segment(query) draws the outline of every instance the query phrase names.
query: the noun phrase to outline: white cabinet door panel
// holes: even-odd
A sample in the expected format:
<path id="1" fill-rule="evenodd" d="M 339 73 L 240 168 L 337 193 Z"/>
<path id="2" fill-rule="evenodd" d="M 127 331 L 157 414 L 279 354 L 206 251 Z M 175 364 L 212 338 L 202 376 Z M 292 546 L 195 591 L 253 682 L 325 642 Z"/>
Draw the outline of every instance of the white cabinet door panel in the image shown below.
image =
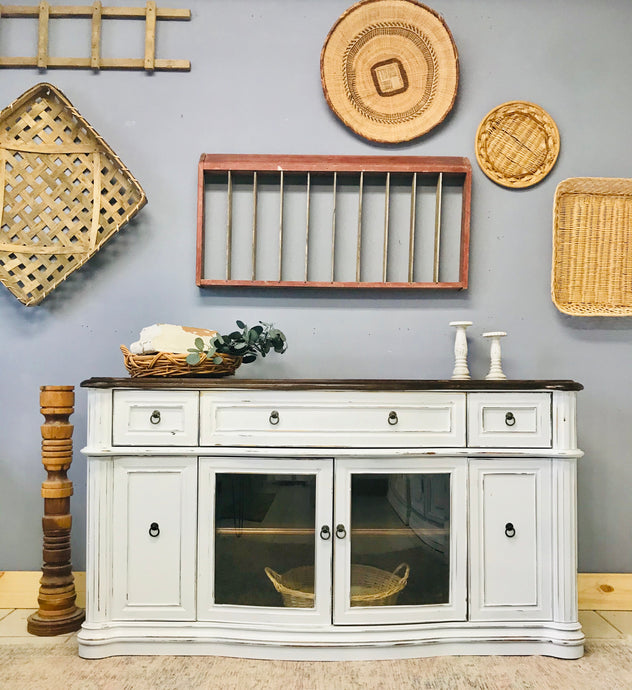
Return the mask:
<path id="1" fill-rule="evenodd" d="M 199 473 L 199 525 L 197 603 L 197 619 L 201 621 L 225 622 L 323 625 L 331 623 L 332 510 L 333 464 L 331 459 L 252 458 L 244 457 L 201 457 Z"/>
<path id="2" fill-rule="evenodd" d="M 470 460 L 470 483 L 471 597 L 470 619 L 475 620 L 501 619 L 514 620 L 538 620 L 550 617 L 552 608 L 551 577 L 551 477 L 550 460 L 534 460 L 518 463 L 508 460 L 506 464 L 496 461 Z"/>
<path id="3" fill-rule="evenodd" d="M 157 457 L 149 459 L 121 458 L 115 460 L 113 510 L 116 523 L 113 530 L 113 618 L 155 620 L 194 620 L 197 462 L 195 458 L 179 458 Z"/>
<path id="4" fill-rule="evenodd" d="M 382 458 L 336 459 L 334 507 L 334 625 L 390 624 L 466 620 L 467 560 L 466 513 L 467 458 L 394 458 L 386 460 Z"/>

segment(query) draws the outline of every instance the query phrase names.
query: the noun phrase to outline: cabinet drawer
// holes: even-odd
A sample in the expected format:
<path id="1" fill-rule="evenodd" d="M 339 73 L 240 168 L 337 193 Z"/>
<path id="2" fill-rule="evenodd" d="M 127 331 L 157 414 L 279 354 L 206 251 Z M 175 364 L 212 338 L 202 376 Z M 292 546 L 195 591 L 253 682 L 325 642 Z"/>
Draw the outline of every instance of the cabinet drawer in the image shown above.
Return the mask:
<path id="1" fill-rule="evenodd" d="M 224 391 L 220 392 L 202 392 L 200 403 L 200 441 L 202 446 L 225 445 L 247 446 L 256 445 L 270 446 L 407 447 L 419 446 L 460 447 L 465 446 L 465 393 L 421 393 L 325 392 L 279 391 L 272 393 L 265 391 Z"/>
<path id="2" fill-rule="evenodd" d="M 551 393 L 470 393 L 468 397 L 468 445 L 472 447 L 523 447 L 542 448 L 551 447 Z"/>
<path id="3" fill-rule="evenodd" d="M 196 446 L 198 442 L 198 391 L 126 391 L 114 391 L 113 410 L 113 445 L 180 446 L 191 445 Z"/>

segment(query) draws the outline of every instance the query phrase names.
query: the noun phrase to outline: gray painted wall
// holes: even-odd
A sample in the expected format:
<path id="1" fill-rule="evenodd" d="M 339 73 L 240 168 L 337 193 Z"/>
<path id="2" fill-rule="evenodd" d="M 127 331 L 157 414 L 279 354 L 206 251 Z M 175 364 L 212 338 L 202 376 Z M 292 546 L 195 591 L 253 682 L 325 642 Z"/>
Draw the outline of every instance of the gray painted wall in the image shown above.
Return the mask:
<path id="1" fill-rule="evenodd" d="M 510 378 L 572 378 L 586 385 L 579 397 L 579 437 L 586 456 L 579 463 L 579 568 L 586 573 L 632 571 L 629 486 L 632 482 L 630 404 L 632 377 L 631 323 L 629 319 L 573 318 L 559 313 L 550 300 L 551 214 L 555 185 L 573 176 L 629 176 L 632 43 L 629 39 L 632 5 L 628 0 L 529 0 L 434 0 L 431 6 L 443 15 L 454 36 L 460 55 L 461 79 L 457 103 L 445 123 L 410 145 L 376 146 L 351 133 L 329 110 L 320 90 L 319 53 L 328 31 L 350 0 L 169 0 L 164 6 L 192 8 L 192 21 L 159 24 L 158 55 L 192 60 L 191 73 L 167 73 L 0 70 L 0 104 L 4 107 L 40 80 L 59 87 L 120 156 L 143 186 L 150 201 L 133 222 L 38 307 L 25 308 L 3 287 L 0 294 L 0 570 L 34 570 L 40 568 L 42 499 L 38 394 L 40 384 L 76 385 L 75 456 L 70 475 L 74 483 L 73 565 L 85 568 L 85 463 L 79 451 L 86 438 L 86 395 L 78 383 L 91 376 L 124 376 L 119 344 L 133 342 L 142 326 L 161 321 L 230 330 L 235 319 L 272 321 L 288 334 L 289 352 L 241 369 L 240 377 L 343 377 L 444 378 L 451 376 L 453 334 L 449 320 L 471 319 L 470 366 L 474 376 L 487 372 L 488 348 L 479 335 L 486 330 L 505 329 L 504 368 Z M 470 290 L 454 294 L 365 292 L 225 291 L 199 290 L 194 283 L 197 161 L 201 152 L 343 154 L 453 155 L 469 157 L 474 167 Z M 487 180 L 474 159 L 474 137 L 479 122 L 492 107 L 514 98 L 539 103 L 557 120 L 563 145 L 554 171 L 538 186 L 522 191 L 504 189 Z M 118 22 L 104 33 L 104 54 L 142 56 L 142 23 Z M 0 51 L 4 54 L 28 54 L 35 42 L 36 22 L 1 20 Z M 52 54 L 88 54 L 89 24 L 80 20 L 73 36 L 54 30 Z M 107 4 L 134 5 L 127 0 Z"/>

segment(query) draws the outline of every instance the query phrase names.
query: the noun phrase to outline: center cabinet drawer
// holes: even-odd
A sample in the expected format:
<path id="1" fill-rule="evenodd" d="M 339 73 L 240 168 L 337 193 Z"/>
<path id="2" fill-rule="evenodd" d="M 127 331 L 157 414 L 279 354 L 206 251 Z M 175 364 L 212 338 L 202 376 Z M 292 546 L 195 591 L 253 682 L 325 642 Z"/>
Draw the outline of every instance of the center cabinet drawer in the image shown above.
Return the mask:
<path id="1" fill-rule="evenodd" d="M 465 447 L 465 393 L 374 392 L 254 391 L 202 391 L 200 401 L 200 444 L 204 446 L 227 445 L 241 446 L 264 445 L 272 446 L 393 447 L 435 446 L 440 447 Z"/>
<path id="2" fill-rule="evenodd" d="M 113 445 L 180 446 L 198 446 L 198 437 L 199 397 L 198 391 L 149 391 L 122 390 L 113 392 Z"/>
<path id="3" fill-rule="evenodd" d="M 472 447 L 520 447 L 547 448 L 552 446 L 551 402 L 551 394 L 544 392 L 536 393 L 468 393 L 468 445 Z"/>

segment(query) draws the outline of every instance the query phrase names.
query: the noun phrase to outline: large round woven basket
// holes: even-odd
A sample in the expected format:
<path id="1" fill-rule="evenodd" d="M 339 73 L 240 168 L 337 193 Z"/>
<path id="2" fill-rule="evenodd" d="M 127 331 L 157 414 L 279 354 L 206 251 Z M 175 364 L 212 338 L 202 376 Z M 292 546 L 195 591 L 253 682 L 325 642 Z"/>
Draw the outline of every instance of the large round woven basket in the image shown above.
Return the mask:
<path id="1" fill-rule="evenodd" d="M 481 169 L 491 180 L 505 187 L 522 188 L 532 186 L 544 178 L 552 169 L 557 159 L 560 148 L 560 136 L 557 126 L 549 114 L 539 106 L 532 103 L 520 101 L 511 101 L 500 105 L 491 110 L 480 123 L 476 136 L 476 156 Z"/>
<path id="2" fill-rule="evenodd" d="M 224 354 L 219 355 L 222 359 L 222 364 L 217 364 L 208 359 L 194 366 L 189 365 L 186 361 L 187 354 L 180 354 L 164 352 L 138 355 L 132 353 L 122 344 L 120 348 L 123 354 L 125 367 L 132 377 L 219 377 L 233 374 L 243 361 L 241 357 Z"/>
<path id="3" fill-rule="evenodd" d="M 372 566 L 352 564 L 351 569 L 351 606 L 384 606 L 395 605 L 399 593 L 407 584 L 410 569 L 407 563 L 400 563 L 392 573 Z M 292 569 L 281 575 L 268 567 L 263 569 L 275 588 L 282 595 L 284 607 L 303 608 L 314 608 L 314 566 L 301 566 Z"/>
<path id="4" fill-rule="evenodd" d="M 441 122 L 453 106 L 458 86 L 458 55 L 451 33 L 442 18 L 434 11 L 414 0 L 362 0 L 347 10 L 336 22 L 325 41 L 321 54 L 321 81 L 325 97 L 334 113 L 356 133 L 372 141 L 392 143 L 408 141 L 422 135 Z"/>

